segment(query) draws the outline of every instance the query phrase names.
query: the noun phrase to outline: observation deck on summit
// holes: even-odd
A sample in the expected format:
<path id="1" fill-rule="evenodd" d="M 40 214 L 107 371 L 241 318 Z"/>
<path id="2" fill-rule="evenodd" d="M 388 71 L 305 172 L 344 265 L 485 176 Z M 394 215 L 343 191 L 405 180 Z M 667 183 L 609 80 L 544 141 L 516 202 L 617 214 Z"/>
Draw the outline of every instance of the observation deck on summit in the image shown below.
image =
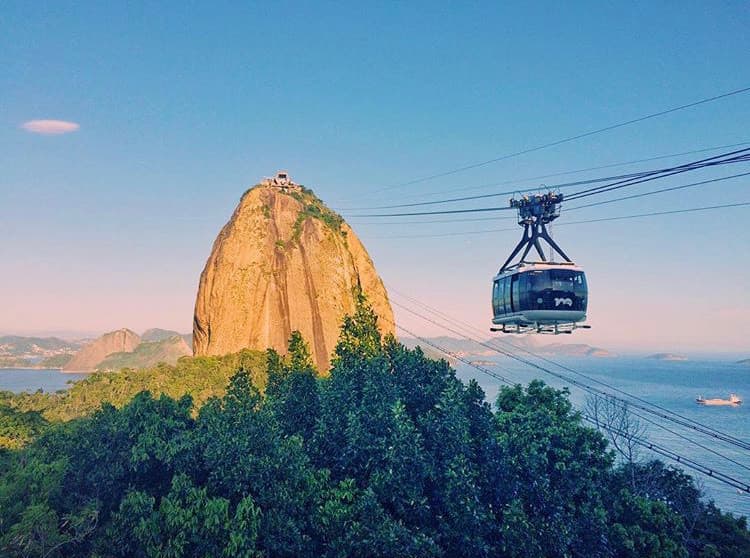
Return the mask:
<path id="1" fill-rule="evenodd" d="M 288 171 L 279 170 L 276 174 L 276 176 L 271 178 L 267 177 L 261 181 L 261 185 L 265 186 L 276 187 L 286 192 L 294 190 L 301 190 L 301 186 L 292 180 L 289 175 Z"/>

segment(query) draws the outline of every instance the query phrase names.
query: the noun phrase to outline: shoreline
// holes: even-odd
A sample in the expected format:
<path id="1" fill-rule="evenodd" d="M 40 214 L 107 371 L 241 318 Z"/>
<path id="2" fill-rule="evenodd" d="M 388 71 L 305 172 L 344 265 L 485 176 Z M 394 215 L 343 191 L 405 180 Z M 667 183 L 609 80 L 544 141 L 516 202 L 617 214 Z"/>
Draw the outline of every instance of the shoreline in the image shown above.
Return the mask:
<path id="1" fill-rule="evenodd" d="M 62 371 L 64 369 L 61 367 L 30 367 L 19 366 L 17 367 L 0 367 L 0 370 L 58 370 Z"/>
<path id="2" fill-rule="evenodd" d="M 61 367 L 0 367 L 0 371 L 7 370 L 30 371 L 45 371 L 43 370 L 58 371 L 64 374 L 91 374 L 96 371 L 82 371 L 66 370 Z"/>

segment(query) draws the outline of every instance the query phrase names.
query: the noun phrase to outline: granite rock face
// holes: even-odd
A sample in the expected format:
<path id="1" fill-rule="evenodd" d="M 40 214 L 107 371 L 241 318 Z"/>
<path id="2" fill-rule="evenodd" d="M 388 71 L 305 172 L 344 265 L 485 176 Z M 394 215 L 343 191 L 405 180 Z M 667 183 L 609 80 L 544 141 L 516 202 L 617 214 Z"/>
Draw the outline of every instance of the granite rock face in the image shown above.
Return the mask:
<path id="1" fill-rule="evenodd" d="M 221 355 L 247 348 L 262 350 L 271 347 L 284 354 L 291 331 L 299 330 L 308 343 L 319 371 L 327 372 L 343 318 L 354 311 L 356 289 L 361 288 L 380 319 L 379 324 L 384 334 L 394 331 L 392 311 L 385 288 L 361 242 L 342 218 L 324 206 L 311 191 L 293 184 L 280 187 L 266 182 L 246 192 L 231 218 L 218 235 L 201 276 L 194 313 L 193 348 L 195 355 Z"/>
<path id="2" fill-rule="evenodd" d="M 121 329 L 107 333 L 81 348 L 65 366 L 63 369 L 67 371 L 80 371 L 85 372 L 90 371 L 94 371 L 101 362 L 109 355 L 114 353 L 131 352 L 135 350 L 141 342 L 140 336 L 128 329 Z"/>

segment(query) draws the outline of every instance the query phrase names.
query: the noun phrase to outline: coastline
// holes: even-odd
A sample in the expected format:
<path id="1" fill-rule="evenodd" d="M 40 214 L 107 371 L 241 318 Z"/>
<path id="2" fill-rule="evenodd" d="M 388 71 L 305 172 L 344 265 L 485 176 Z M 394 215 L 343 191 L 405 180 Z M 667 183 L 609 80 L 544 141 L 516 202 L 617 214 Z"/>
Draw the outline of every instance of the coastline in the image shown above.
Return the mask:
<path id="1" fill-rule="evenodd" d="M 12 367 L 0 367 L 0 370 L 58 370 L 62 371 L 64 369 L 61 367 L 39 367 L 17 366 Z"/>
<path id="2" fill-rule="evenodd" d="M 76 370 L 66 370 L 61 367 L 27 367 L 0 367 L 0 371 L 16 370 L 19 371 L 38 371 L 51 370 L 58 371 L 64 374 L 92 374 L 97 371 L 86 370 L 88 371 Z"/>

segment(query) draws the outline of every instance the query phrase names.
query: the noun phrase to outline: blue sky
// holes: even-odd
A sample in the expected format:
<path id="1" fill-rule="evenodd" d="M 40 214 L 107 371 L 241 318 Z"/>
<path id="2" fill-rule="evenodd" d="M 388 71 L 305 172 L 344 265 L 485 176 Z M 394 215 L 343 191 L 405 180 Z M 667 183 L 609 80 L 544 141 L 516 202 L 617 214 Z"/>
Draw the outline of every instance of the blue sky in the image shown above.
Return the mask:
<path id="1" fill-rule="evenodd" d="M 214 239 L 246 188 L 282 167 L 337 209 L 435 198 L 431 193 L 750 140 L 750 94 L 740 95 L 467 172 L 400 188 L 393 185 L 750 85 L 750 10 L 739 2 L 545 3 L 371 3 L 210 3 L 138 4 L 5 2 L 0 13 L 0 256 L 0 331 L 102 331 L 125 326 L 140 330 L 154 325 L 189 331 L 198 277 Z M 575 340 L 615 348 L 748 351 L 748 207 L 671 217 L 555 227 L 556 238 L 587 271 L 591 288 L 590 330 Z M 509 221 L 386 226 L 344 211 L 370 252 L 387 284 L 484 328 L 489 323 L 489 280 L 515 243 L 520 231 L 449 237 L 399 238 L 404 236 L 505 228 Z M 747 178 L 667 195 L 653 196 L 563 215 L 559 222 L 750 200 Z M 80 124 L 78 132 L 42 136 L 20 128 L 33 119 L 57 119 Z M 663 187 L 750 170 L 746 164 L 658 182 Z M 696 155 L 572 176 L 601 176 L 700 158 Z M 403 315 L 404 325 L 435 333 Z M 507 186 L 475 190 L 480 193 L 504 190 Z"/>

